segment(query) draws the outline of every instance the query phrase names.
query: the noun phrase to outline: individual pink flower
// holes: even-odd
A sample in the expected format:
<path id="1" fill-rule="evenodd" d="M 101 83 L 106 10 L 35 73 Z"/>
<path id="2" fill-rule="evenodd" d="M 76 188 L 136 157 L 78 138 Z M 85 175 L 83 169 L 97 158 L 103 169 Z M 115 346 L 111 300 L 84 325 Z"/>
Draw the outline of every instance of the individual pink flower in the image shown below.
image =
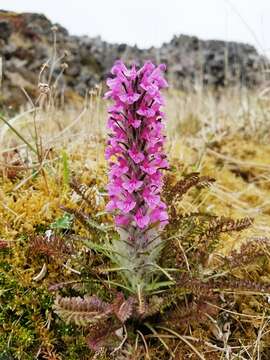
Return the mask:
<path id="1" fill-rule="evenodd" d="M 168 222 L 168 215 L 165 209 L 159 208 L 155 208 L 157 209 L 153 209 L 150 215 L 151 222 L 153 223 L 157 222 L 161 223 L 161 225 L 162 227 L 166 225 Z"/>
<path id="2" fill-rule="evenodd" d="M 113 146 L 107 146 L 106 150 L 105 151 L 105 156 L 106 160 L 111 159 L 109 158 L 115 155 L 120 154 L 121 154 L 122 150 L 121 146 L 117 144 Z"/>
<path id="3" fill-rule="evenodd" d="M 162 185 L 163 185 L 162 175 L 160 171 L 158 171 L 156 172 L 149 177 L 151 185 L 155 187 L 160 190 Z"/>
<path id="4" fill-rule="evenodd" d="M 129 212 L 136 207 L 136 203 L 134 199 L 131 195 L 127 195 L 123 200 L 119 200 L 116 202 L 119 209 L 125 214 Z"/>
<path id="5" fill-rule="evenodd" d="M 169 166 L 168 162 L 166 158 L 162 158 L 161 156 L 157 156 L 153 162 L 156 167 L 162 169 L 168 169 Z"/>
<path id="6" fill-rule="evenodd" d="M 159 89 L 157 85 L 147 81 L 146 83 L 146 81 L 142 83 L 141 86 L 149 95 L 154 96 L 159 92 Z"/>
<path id="7" fill-rule="evenodd" d="M 117 226 L 123 227 L 129 225 L 130 221 L 130 216 L 126 215 L 117 215 L 115 218 L 115 222 Z"/>
<path id="8" fill-rule="evenodd" d="M 133 117 L 130 117 L 128 121 L 128 122 L 132 127 L 136 129 L 140 127 L 142 122 L 142 121 Z"/>
<path id="9" fill-rule="evenodd" d="M 111 198 L 109 202 L 107 203 L 106 208 L 107 211 L 111 212 L 117 209 L 117 198 L 115 196 L 111 196 Z"/>
<path id="10" fill-rule="evenodd" d="M 144 160 L 145 156 L 142 152 L 138 151 L 135 147 L 132 147 L 129 151 L 128 149 L 128 153 L 131 158 L 135 163 L 135 164 L 139 164 L 140 163 Z"/>
<path id="11" fill-rule="evenodd" d="M 153 175 L 157 171 L 157 167 L 152 163 L 148 161 L 144 161 L 142 165 L 140 165 L 140 168 L 141 170 L 149 175 Z"/>
<path id="12" fill-rule="evenodd" d="M 117 60 L 112 68 L 111 72 L 113 75 L 117 75 L 118 77 L 122 78 L 123 74 L 126 78 L 130 78 L 131 80 L 135 80 L 137 74 L 136 67 L 134 64 L 130 70 L 128 69 L 127 68 L 122 61 L 118 60 Z"/>
<path id="13" fill-rule="evenodd" d="M 130 105 L 137 101 L 140 97 L 141 95 L 137 93 L 135 93 L 129 92 L 131 93 L 124 94 L 119 96 L 119 97 L 122 102 L 127 104 Z"/>
<path id="14" fill-rule="evenodd" d="M 120 177 L 118 178 L 116 177 L 109 183 L 107 187 L 109 195 L 112 196 L 118 196 L 121 191 L 123 187 L 123 181 Z"/>
<path id="15" fill-rule="evenodd" d="M 148 205 L 151 209 L 157 207 L 160 202 L 160 196 L 156 194 L 153 193 L 149 188 L 145 188 L 142 193 L 143 198 Z"/>
<path id="16" fill-rule="evenodd" d="M 147 215 L 143 215 L 143 213 L 141 209 L 138 209 L 138 210 L 135 215 L 134 217 L 135 221 L 139 228 L 143 229 L 144 228 L 148 225 L 150 221 L 150 217 Z"/>
<path id="17" fill-rule="evenodd" d="M 118 158 L 118 163 L 113 163 L 111 167 L 110 173 L 114 176 L 119 177 L 124 174 L 128 172 L 129 171 L 129 167 L 127 162 L 126 160 L 122 158 Z"/>
<path id="18" fill-rule="evenodd" d="M 143 185 L 143 181 L 141 181 L 134 177 L 132 178 L 124 181 L 123 180 L 122 187 L 130 193 L 131 193 L 138 190 Z"/>
<path id="19" fill-rule="evenodd" d="M 137 111 L 137 114 L 147 118 L 150 118 L 154 116 L 155 114 L 155 110 L 150 107 L 148 107 L 145 103 L 144 105 L 140 107 Z"/>
<path id="20" fill-rule="evenodd" d="M 109 114 L 114 113 L 112 114 L 119 113 L 122 111 L 123 111 L 124 107 L 124 105 L 120 103 L 117 103 L 113 105 L 108 107 L 108 112 Z"/>

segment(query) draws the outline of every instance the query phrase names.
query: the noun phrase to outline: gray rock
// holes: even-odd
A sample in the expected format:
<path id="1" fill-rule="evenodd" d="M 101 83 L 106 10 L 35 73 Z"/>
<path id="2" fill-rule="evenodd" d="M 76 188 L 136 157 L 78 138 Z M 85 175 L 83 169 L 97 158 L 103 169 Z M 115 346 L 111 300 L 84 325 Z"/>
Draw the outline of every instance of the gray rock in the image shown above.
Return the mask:
<path id="1" fill-rule="evenodd" d="M 1 20 L 0 18 L 0 39 L 2 39 L 7 42 L 12 33 L 12 25 L 6 20 Z"/>
<path id="2" fill-rule="evenodd" d="M 57 35 L 57 52 L 61 59 L 55 67 L 55 77 L 61 72 L 61 63 L 66 62 L 68 66 L 61 80 L 66 89 L 75 91 L 83 95 L 92 87 L 101 81 L 105 80 L 115 60 L 121 58 L 128 64 L 135 63 L 140 65 L 146 60 L 151 60 L 157 63 L 164 62 L 167 66 L 167 76 L 171 86 L 189 91 L 200 85 L 215 87 L 233 86 L 238 85 L 248 87 L 253 87 L 262 84 L 265 80 L 266 72 L 262 70 L 269 65 L 269 61 L 258 53 L 254 47 L 247 44 L 212 40 L 205 41 L 193 36 L 182 35 L 173 37 L 171 41 L 163 44 L 158 48 L 141 49 L 136 46 L 130 46 L 126 44 L 111 44 L 104 41 L 100 37 L 78 36 L 72 36 L 68 34 L 67 30 L 59 25 L 54 26 L 44 15 L 27 13 L 23 14 L 11 14 L 0 10 L 0 54 L 3 58 L 5 68 L 10 72 L 17 73 L 26 80 L 37 79 L 42 65 L 51 58 L 53 46 L 53 30 Z M 8 95 L 9 81 L 6 77 L 5 85 Z M 14 38 L 19 40 L 11 42 L 10 34 Z"/>

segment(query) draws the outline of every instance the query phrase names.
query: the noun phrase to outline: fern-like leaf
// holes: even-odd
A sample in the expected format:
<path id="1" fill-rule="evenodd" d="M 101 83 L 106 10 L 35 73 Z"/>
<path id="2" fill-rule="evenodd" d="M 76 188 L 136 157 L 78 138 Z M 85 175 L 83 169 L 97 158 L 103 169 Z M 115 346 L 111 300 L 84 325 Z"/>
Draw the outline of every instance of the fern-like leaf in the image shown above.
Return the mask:
<path id="1" fill-rule="evenodd" d="M 165 184 L 163 193 L 168 203 L 169 203 L 174 199 L 180 200 L 184 194 L 188 192 L 188 190 L 192 188 L 193 187 L 202 188 L 209 187 L 214 181 L 215 183 L 215 179 L 210 177 L 204 176 L 199 176 L 199 173 L 195 172 L 194 172 L 187 175 L 182 179 L 176 183 L 177 184 L 172 185 L 168 176 L 165 180 Z"/>
<path id="2" fill-rule="evenodd" d="M 93 204 L 90 197 L 91 187 L 90 189 L 87 185 L 79 183 L 76 178 L 72 178 L 69 184 L 72 189 L 90 206 L 94 205 Z"/>
<path id="3" fill-rule="evenodd" d="M 90 324 L 94 324 L 102 320 L 107 319 L 111 315 L 112 311 L 111 305 L 105 302 L 101 301 L 98 297 L 94 296 L 90 297 L 86 296 L 84 298 L 78 297 L 62 297 L 58 296 L 56 299 L 53 307 L 55 311 L 65 322 L 70 323 L 74 323 L 80 326 L 86 326 Z"/>
<path id="4" fill-rule="evenodd" d="M 133 305 L 135 301 L 135 298 L 131 297 L 129 297 L 126 301 L 122 293 L 118 293 L 118 294 L 113 304 L 112 305 L 114 313 L 119 320 L 123 323 L 127 321 L 131 316 L 133 312 Z"/>
<path id="5" fill-rule="evenodd" d="M 222 217 L 220 218 L 212 219 L 208 230 L 209 236 L 213 233 L 220 233 L 236 231 L 241 231 L 249 227 L 253 223 L 253 219 L 249 217 L 247 217 L 240 219 L 234 220 L 230 218 Z"/>
<path id="6" fill-rule="evenodd" d="M 239 250 L 233 250 L 228 256 L 224 258 L 225 266 L 227 262 L 227 264 L 230 269 L 232 269 L 240 267 L 244 267 L 248 265 L 253 264 L 257 262 L 259 258 L 262 258 L 268 255 L 270 248 L 270 238 L 262 237 L 263 238 L 251 239 L 243 244 L 242 244 Z"/>
<path id="7" fill-rule="evenodd" d="M 74 251 L 72 244 L 67 242 L 64 238 L 53 234 L 51 235 L 38 235 L 34 237 L 30 240 L 30 244 L 29 249 L 30 253 L 36 255 L 45 255 L 57 259 L 64 259 Z"/>

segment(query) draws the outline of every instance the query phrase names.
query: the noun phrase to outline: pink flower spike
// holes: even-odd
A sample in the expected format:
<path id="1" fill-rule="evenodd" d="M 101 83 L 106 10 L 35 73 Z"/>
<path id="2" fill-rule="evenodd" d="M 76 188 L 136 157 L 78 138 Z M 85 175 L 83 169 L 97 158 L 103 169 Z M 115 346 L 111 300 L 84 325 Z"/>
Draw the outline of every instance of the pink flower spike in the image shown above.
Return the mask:
<path id="1" fill-rule="evenodd" d="M 123 62 L 118 60 L 111 70 L 112 76 L 107 81 L 109 90 L 105 95 L 115 102 L 108 110 L 109 115 L 108 124 L 110 132 L 105 156 L 109 163 L 109 182 L 108 186 L 109 202 L 107 206 L 107 211 L 116 211 L 115 220 L 116 227 L 125 229 L 125 235 L 119 232 L 120 236 L 126 236 L 133 241 L 151 241 L 151 236 L 157 234 L 168 221 L 166 204 L 161 201 L 160 194 L 163 184 L 163 170 L 169 167 L 163 148 L 165 137 L 163 133 L 164 129 L 164 115 L 161 109 L 164 103 L 160 90 L 168 85 L 163 76 L 164 65 L 156 66 L 149 61 L 140 69 L 134 64 L 130 67 L 126 67 Z M 146 231 L 151 227 L 151 232 Z"/>
<path id="2" fill-rule="evenodd" d="M 144 228 L 148 225 L 150 221 L 150 217 L 147 215 L 143 215 L 143 213 L 141 209 L 138 209 L 137 213 L 134 215 L 134 219 L 136 223 L 139 227 L 139 228 L 143 229 Z"/>

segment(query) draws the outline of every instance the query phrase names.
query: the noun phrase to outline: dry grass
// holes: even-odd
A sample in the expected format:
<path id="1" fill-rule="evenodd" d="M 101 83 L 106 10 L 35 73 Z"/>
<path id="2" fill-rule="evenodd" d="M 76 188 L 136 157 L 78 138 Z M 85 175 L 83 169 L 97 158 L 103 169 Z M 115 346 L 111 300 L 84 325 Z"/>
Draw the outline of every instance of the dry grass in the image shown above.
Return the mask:
<path id="1" fill-rule="evenodd" d="M 170 91 L 167 97 L 166 115 L 167 119 L 167 148 L 172 164 L 179 167 L 179 176 L 188 170 L 198 171 L 216 178 L 217 182 L 210 193 L 200 203 L 226 216 L 252 216 L 256 218 L 254 231 L 269 232 L 270 200 L 270 100 L 251 93 L 238 93 L 234 90 L 217 97 L 211 93 L 187 95 L 176 91 Z M 0 164 L 3 175 L 2 180 L 10 196 L 13 191 L 17 194 L 30 186 L 32 177 L 36 175 L 33 169 L 41 174 L 41 169 L 45 170 L 47 182 L 55 181 L 50 175 L 59 173 L 59 162 L 63 148 L 68 155 L 70 169 L 75 172 L 89 171 L 93 175 L 106 165 L 103 154 L 106 135 L 106 105 L 102 99 L 99 90 L 83 103 L 77 103 L 72 107 L 68 105 L 62 109 L 50 105 L 22 111 L 8 122 L 40 153 L 39 157 L 32 151 L 3 123 L 0 129 L 1 146 L 0 151 Z M 196 205 L 188 199 L 183 205 L 187 211 L 192 211 Z M 2 202 L 5 194 L 1 193 Z"/>

